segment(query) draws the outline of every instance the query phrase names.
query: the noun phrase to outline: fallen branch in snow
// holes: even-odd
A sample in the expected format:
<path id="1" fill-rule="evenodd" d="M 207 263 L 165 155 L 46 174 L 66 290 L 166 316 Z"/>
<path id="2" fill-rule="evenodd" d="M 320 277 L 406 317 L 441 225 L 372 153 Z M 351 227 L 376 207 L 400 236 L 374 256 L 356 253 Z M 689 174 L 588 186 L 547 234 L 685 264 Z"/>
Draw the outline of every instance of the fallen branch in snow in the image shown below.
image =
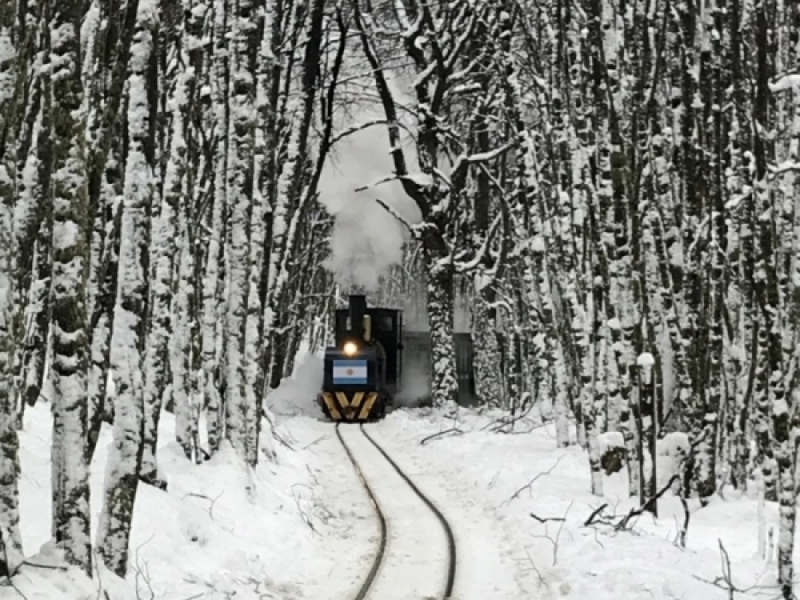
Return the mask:
<path id="1" fill-rule="evenodd" d="M 537 567 L 527 547 L 526 546 L 525 551 L 532 568 L 538 577 L 540 586 L 545 586 L 545 581 L 540 571 Z"/>
<path id="2" fill-rule="evenodd" d="M 687 500 L 681 490 L 679 494 L 679 498 L 684 511 L 684 522 L 682 526 L 678 528 L 678 532 L 677 541 L 680 548 L 686 548 L 686 541 L 690 519 L 690 513 Z"/>
<path id="3" fill-rule="evenodd" d="M 588 518 L 584 521 L 584 526 L 587 527 L 595 523 L 595 519 L 599 517 L 602 512 L 608 507 L 608 503 L 604 503 L 592 512 Z"/>
<path id="4" fill-rule="evenodd" d="M 535 477 L 524 486 L 518 489 L 508 500 L 503 503 L 503 505 L 507 505 L 512 501 L 518 498 L 521 493 L 526 489 L 530 492 L 533 485 L 539 478 L 552 473 L 555 468 L 560 462 L 563 458 L 563 454 L 562 456 L 558 458 L 554 464 L 546 471 L 538 473 Z"/>
<path id="5" fill-rule="evenodd" d="M 606 502 L 593 511 L 583 524 L 586 527 L 596 524 L 606 525 L 611 527 L 618 531 L 630 529 L 630 522 L 634 519 L 640 516 L 649 509 L 651 505 L 664 495 L 672 486 L 675 481 L 681 476 L 676 473 L 656 495 L 650 498 L 640 507 L 631 509 L 627 514 L 621 517 L 614 515 L 603 515 L 604 510 L 609 506 Z"/>
<path id="6" fill-rule="evenodd" d="M 735 592 L 746 594 L 755 590 L 777 590 L 778 586 L 773 585 L 767 586 L 755 584 L 745 588 L 738 587 L 733 583 L 730 558 L 721 540 L 722 539 L 718 539 L 720 553 L 722 576 L 717 576 L 712 581 L 696 575 L 692 576 L 699 581 L 712 585 L 720 589 L 727 591 L 729 600 L 735 600 Z"/>
<path id="7" fill-rule="evenodd" d="M 453 427 L 446 430 L 441 431 L 435 434 L 430 435 L 424 438 L 420 441 L 420 445 L 423 445 L 427 442 L 440 437 L 443 437 L 450 434 L 459 435 L 464 433 L 462 430 L 456 427 Z"/>
<path id="8" fill-rule="evenodd" d="M 149 539 L 137 547 L 135 554 L 135 591 L 137 600 L 142 600 L 142 596 L 140 593 L 140 580 L 143 581 L 146 586 L 149 593 L 149 598 L 146 600 L 155 600 L 155 593 L 152 586 L 152 582 L 148 564 L 149 563 L 140 561 L 139 552 L 143 547 L 153 539 L 154 533 Z"/>
<path id="9" fill-rule="evenodd" d="M 14 589 L 24 600 L 28 600 L 26 596 L 15 585 L 12 580 L 12 576 L 17 572 L 20 567 L 16 568 L 12 574 L 9 568 L 9 561 L 6 542 L 1 533 L 0 534 L 0 544 L 2 544 L 3 548 L 4 569 L 5 573 L 4 574 L 6 578 L 8 585 Z"/>
<path id="10" fill-rule="evenodd" d="M 302 450 L 306 450 L 311 447 L 315 445 L 319 442 L 328 437 L 324 435 L 319 437 L 315 440 L 300 449 Z"/>
<path id="11" fill-rule="evenodd" d="M 314 499 L 314 491 L 312 487 L 306 484 L 300 483 L 296 483 L 291 486 L 292 496 L 295 502 L 299 514 L 301 518 L 311 530 L 315 534 L 320 535 L 312 520 L 312 511 L 307 510 L 302 507 L 300 502 L 302 498 L 296 491 L 296 487 L 305 488 L 311 491 L 312 498 L 307 501 L 311 504 L 311 509 L 321 507 L 325 514 L 320 519 L 323 523 L 327 522 L 326 517 L 328 518 L 333 515 L 326 508 Z"/>
<path id="12" fill-rule="evenodd" d="M 481 428 L 482 431 L 490 430 L 495 433 L 529 433 L 533 430 L 544 427 L 549 423 L 536 424 L 523 431 L 515 432 L 514 427 L 516 423 L 525 420 L 534 407 L 534 403 L 529 403 L 525 410 L 514 416 L 509 415 L 505 415 L 497 419 Z M 510 427 L 510 431 L 505 429 Z"/>
<path id="13" fill-rule="evenodd" d="M 545 523 L 551 521 L 565 521 L 565 517 L 548 517 L 542 518 L 531 512 L 529 515 L 540 523 Z"/>
<path id="14" fill-rule="evenodd" d="M 224 493 L 224 489 L 216 498 L 212 499 L 208 496 L 203 494 L 195 493 L 188 493 L 183 496 L 183 498 L 194 497 L 210 501 L 210 505 L 207 510 L 211 519 L 214 520 L 213 513 L 213 509 L 215 504 Z"/>
<path id="15" fill-rule="evenodd" d="M 680 474 L 675 474 L 670 479 L 665 486 L 638 508 L 630 510 L 628 514 L 620 521 L 616 528 L 619 529 L 626 529 L 631 519 L 642 515 L 644 512 L 649 510 L 655 502 L 659 499 L 672 487 L 673 483 L 680 478 Z"/>
<path id="16" fill-rule="evenodd" d="M 29 600 L 28 599 L 18 587 L 14 584 L 10 576 L 5 576 L 6 578 L 6 583 L 25 600 Z"/>
<path id="17" fill-rule="evenodd" d="M 273 439 L 291 451 L 295 451 L 294 447 L 279 434 L 277 433 L 277 429 L 271 416 L 268 410 L 264 409 L 266 410 L 262 410 L 262 416 L 268 421 Z"/>
<path id="18" fill-rule="evenodd" d="M 556 566 L 557 562 L 557 558 L 559 539 L 566 521 L 566 518 L 570 510 L 574 503 L 570 502 L 564 514 L 563 518 L 559 519 L 560 523 L 555 538 L 552 538 L 547 531 L 547 525 L 545 524 L 545 535 L 533 535 L 532 537 L 536 539 L 545 539 L 551 542 L 553 546 L 553 561 L 552 565 Z"/>
<path id="19" fill-rule="evenodd" d="M 64 565 L 51 565 L 34 563 L 27 561 L 23 561 L 19 566 L 28 566 L 34 568 L 46 569 L 53 570 L 60 570 L 64 571 L 68 570 L 68 567 Z"/>
<path id="20" fill-rule="evenodd" d="M 585 522 L 583 526 L 589 526 L 596 523 L 613 527 L 617 531 L 626 530 L 630 531 L 630 524 L 631 520 L 640 516 L 651 508 L 676 482 L 681 483 L 686 461 L 692 454 L 693 450 L 706 438 L 705 432 L 690 445 L 685 455 L 680 462 L 676 471 L 663 487 L 653 496 L 647 499 L 642 506 L 630 510 L 627 515 L 615 522 L 616 516 L 602 515 L 603 510 L 608 506 L 604 504 L 593 512 Z M 690 513 L 682 488 L 678 494 L 685 512 L 684 526 L 679 533 L 679 540 L 684 548 L 690 517 Z"/>
<path id="21" fill-rule="evenodd" d="M 291 451 L 295 451 L 294 447 L 292 446 L 273 428 L 272 431 L 272 435 L 273 439 L 277 441 L 277 442 Z"/>

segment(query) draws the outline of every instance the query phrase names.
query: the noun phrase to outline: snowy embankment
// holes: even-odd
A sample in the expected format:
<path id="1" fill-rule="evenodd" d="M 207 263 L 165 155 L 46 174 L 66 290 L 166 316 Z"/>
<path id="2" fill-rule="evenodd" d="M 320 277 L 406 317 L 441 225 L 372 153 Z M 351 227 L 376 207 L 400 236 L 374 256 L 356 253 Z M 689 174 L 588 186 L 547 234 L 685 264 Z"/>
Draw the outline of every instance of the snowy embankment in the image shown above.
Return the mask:
<path id="1" fill-rule="evenodd" d="M 140 486 L 135 508 L 129 574 L 125 583 L 103 570 L 93 583 L 78 572 L 26 566 L 12 581 L 27 600 L 97 600 L 100 585 L 108 592 L 108 600 L 213 600 L 320 599 L 347 598 L 360 579 L 366 556 L 371 556 L 378 525 L 373 523 L 371 508 L 329 424 L 315 417 L 296 417 L 276 424 L 274 447 L 277 459 L 273 464 L 264 455 L 252 478 L 240 465 L 229 447 L 202 465 L 189 464 L 174 440 L 174 418 L 165 412 L 160 427 L 159 466 L 169 486 L 166 493 L 149 486 Z M 55 556 L 36 554 L 50 536 L 50 405 L 42 402 L 27 413 L 20 437 L 22 473 L 20 487 L 24 547 L 30 563 L 53 564 Z M 92 470 L 93 531 L 96 531 L 105 467 L 112 430 L 104 426 Z M 283 394 L 300 395 L 308 396 L 309 379 L 289 380 L 275 394 L 277 400 Z M 0 599 L 23 597 L 11 587 L 0 587 Z M 301 398 L 310 408 L 313 396 Z M 245 490 L 250 483 L 254 484 L 250 495 Z"/>
<path id="2" fill-rule="evenodd" d="M 461 554 L 457 600 L 507 600 L 569 598 L 584 600 L 704 599 L 729 598 L 728 592 L 713 584 L 724 585 L 719 541 L 730 557 L 733 582 L 738 589 L 735 598 L 776 597 L 775 565 L 757 558 L 757 501 L 747 498 L 717 497 L 704 509 L 691 502 L 686 550 L 675 545 L 678 527 L 685 517 L 680 501 L 670 494 L 660 502 L 661 519 L 646 515 L 632 521 L 627 530 L 617 531 L 605 524 L 584 525 L 594 510 L 607 503 L 604 518 L 625 515 L 639 504 L 627 499 L 627 475 L 619 474 L 606 477 L 604 499 L 590 495 L 587 453 L 576 446 L 558 451 L 552 426 L 539 427 L 527 433 L 501 434 L 487 431 L 499 416 L 462 410 L 458 425 L 432 412 L 402 410 L 392 413 L 376 427 L 387 448 L 433 501 L 443 508 L 455 530 Z M 767 507 L 767 525 L 777 527 L 777 511 L 774 505 Z M 455 427 L 465 433 L 445 432 Z M 668 458 L 661 456 L 666 471 Z"/>
<path id="3" fill-rule="evenodd" d="M 559 598 L 608 600 L 729 598 L 727 593 L 712 583 L 723 575 L 719 541 L 729 554 L 735 586 L 752 591 L 735 595 L 736 599 L 775 596 L 775 566 L 757 557 L 757 503 L 750 498 L 716 497 L 706 509 L 692 503 L 686 550 L 674 544 L 684 514 L 680 503 L 669 494 L 660 504 L 661 519 L 643 516 L 624 532 L 605 524 L 584 525 L 592 512 L 604 502 L 610 507 L 603 515 L 623 515 L 637 503 L 627 499 L 625 474 L 605 478 L 605 499 L 590 496 L 587 454 L 575 446 L 558 451 L 551 426 L 539 427 L 528 433 L 504 434 L 489 431 L 496 415 L 462 410 L 457 428 L 464 433 L 440 435 L 420 444 L 426 438 L 455 426 L 436 411 L 401 409 L 371 427 L 373 434 L 449 518 L 457 537 L 459 555 L 456 600 L 544 600 Z M 107 600 L 267 599 L 346 600 L 361 581 L 374 550 L 378 531 L 371 507 L 334 434 L 332 425 L 321 420 L 313 399 L 319 384 L 319 364 L 312 356 L 298 362 L 295 375 L 269 396 L 277 439 L 272 443 L 277 461 L 263 459 L 254 473 L 245 472 L 228 448 L 203 465 L 190 465 L 174 441 L 174 420 L 165 412 L 160 429 L 159 466 L 170 487 L 166 493 L 148 486 L 140 487 L 134 518 L 129 577 L 124 583 L 103 570 L 93 583 L 74 571 L 25 566 L 13 583 L 28 600 L 95 600 L 100 584 L 108 593 Z M 50 550 L 35 554 L 50 536 L 50 406 L 44 403 L 28 411 L 20 437 L 22 472 L 20 488 L 24 545 L 31 564 L 55 564 Z M 95 529 L 111 432 L 105 428 L 91 469 Z M 11 587 L 0 587 L 0 599 L 23 597 Z M 767 506 L 767 525 L 778 523 L 775 506 Z"/>

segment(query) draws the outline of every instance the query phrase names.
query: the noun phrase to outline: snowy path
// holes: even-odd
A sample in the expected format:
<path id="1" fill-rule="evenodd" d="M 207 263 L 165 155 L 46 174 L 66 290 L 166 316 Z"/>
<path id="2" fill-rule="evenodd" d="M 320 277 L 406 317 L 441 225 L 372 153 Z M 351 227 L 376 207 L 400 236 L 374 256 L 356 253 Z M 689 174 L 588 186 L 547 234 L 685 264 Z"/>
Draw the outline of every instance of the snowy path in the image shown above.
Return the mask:
<path id="1" fill-rule="evenodd" d="M 447 537 L 437 517 L 374 445 L 369 440 L 357 425 L 344 425 L 339 428 L 340 435 L 361 470 L 364 478 L 371 489 L 385 518 L 387 527 L 387 543 L 381 562 L 369 591 L 364 598 L 368 600 L 437 600 L 445 597 L 450 559 Z"/>

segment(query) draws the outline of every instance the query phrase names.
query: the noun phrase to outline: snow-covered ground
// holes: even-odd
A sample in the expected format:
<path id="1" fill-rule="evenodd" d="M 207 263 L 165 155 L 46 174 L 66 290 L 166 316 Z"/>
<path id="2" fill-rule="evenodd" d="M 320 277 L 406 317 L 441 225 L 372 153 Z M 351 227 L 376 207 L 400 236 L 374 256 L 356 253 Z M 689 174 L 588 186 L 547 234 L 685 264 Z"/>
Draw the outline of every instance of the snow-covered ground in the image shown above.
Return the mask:
<path id="1" fill-rule="evenodd" d="M 313 358 L 299 361 L 296 371 L 269 399 L 275 425 L 275 463 L 265 458 L 253 474 L 242 469 L 228 448 L 203 465 L 189 464 L 173 440 L 174 422 L 168 413 L 162 418 L 159 463 L 170 487 L 166 493 L 147 486 L 140 487 L 134 520 L 130 573 L 125 583 L 103 570 L 93 583 L 74 571 L 44 567 L 59 564 L 49 546 L 38 552 L 50 536 L 50 412 L 45 402 L 28 411 L 21 436 L 21 497 L 24 544 L 30 563 L 13 580 L 15 588 L 0 586 L 0 598 L 63 600 L 98 598 L 98 586 L 108 591 L 108 600 L 273 599 L 347 600 L 363 578 L 378 539 L 372 509 L 329 423 L 321 421 L 312 397 L 319 384 Z M 686 550 L 675 546 L 677 523 L 684 519 L 681 504 L 670 495 L 660 503 L 661 518 L 639 517 L 630 531 L 615 532 L 609 525 L 583 526 L 592 511 L 605 502 L 620 516 L 636 504 L 625 497 L 626 479 L 622 473 L 605 478 L 605 499 L 590 496 L 587 454 L 576 447 L 557 451 L 552 427 L 544 426 L 522 433 L 533 424 L 521 422 L 517 434 L 492 433 L 497 414 L 462 410 L 457 424 L 429 409 L 400 409 L 369 430 L 450 519 L 458 544 L 457 600 L 638 599 L 724 599 L 729 594 L 712 583 L 723 575 L 719 541 L 730 556 L 733 581 L 741 591 L 735 598 L 776 597 L 775 566 L 757 557 L 757 502 L 752 498 L 736 497 L 729 491 L 702 510 L 693 503 Z M 106 427 L 92 469 L 92 489 L 96 524 L 110 433 Z M 767 506 L 768 527 L 778 523 L 775 506 Z M 420 442 L 455 425 L 461 430 Z"/>
<path id="2" fill-rule="evenodd" d="M 426 494 L 444 509 L 455 530 L 461 556 L 458 600 L 495 599 L 499 600 L 573 598 L 582 600 L 697 599 L 729 598 L 727 593 L 712 583 L 722 576 L 719 539 L 730 556 L 734 584 L 741 590 L 751 588 L 749 593 L 737 593 L 735 598 L 776 597 L 775 566 L 757 558 L 757 503 L 752 499 L 716 498 L 706 509 L 692 503 L 686 550 L 675 546 L 677 523 L 685 518 L 680 502 L 672 496 L 659 503 L 660 519 L 644 516 L 635 521 L 631 531 L 617 531 L 606 525 L 583 526 L 592 512 L 606 502 L 611 508 L 603 513 L 623 516 L 638 504 L 626 498 L 627 477 L 621 474 L 605 478 L 605 499 L 593 497 L 589 492 L 589 469 L 586 453 L 576 446 L 557 451 L 553 426 L 544 426 L 525 433 L 502 434 L 490 432 L 499 415 L 462 411 L 457 425 L 432 411 L 399 410 L 374 426 L 387 448 Z M 767 506 L 768 525 L 777 526 L 777 513 L 774 506 Z M 453 432 L 420 442 L 455 426 L 464 433 Z M 518 430 L 525 431 L 532 424 L 521 423 Z"/>

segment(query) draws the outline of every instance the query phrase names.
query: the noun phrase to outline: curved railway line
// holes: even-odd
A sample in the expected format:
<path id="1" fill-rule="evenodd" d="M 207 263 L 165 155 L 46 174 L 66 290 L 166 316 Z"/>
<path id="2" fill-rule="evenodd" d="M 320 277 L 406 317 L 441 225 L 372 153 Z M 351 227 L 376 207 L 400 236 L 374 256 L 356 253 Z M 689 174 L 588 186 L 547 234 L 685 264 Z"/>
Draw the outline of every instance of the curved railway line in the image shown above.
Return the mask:
<path id="1" fill-rule="evenodd" d="M 428 589 L 421 600 L 445 600 L 452 597 L 456 570 L 456 545 L 451 527 L 442 513 L 402 470 L 391 457 L 359 423 L 357 435 L 350 438 L 349 443 L 342 434 L 341 423 L 335 425 L 336 434 L 374 507 L 380 528 L 378 548 L 366 577 L 355 596 L 355 600 L 386 600 L 392 591 L 399 598 L 416 598 L 408 587 L 428 578 L 427 585 L 438 589 L 433 596 Z M 430 530 L 424 527 L 425 515 L 415 511 L 414 501 L 421 501 L 441 528 L 446 546 L 446 559 L 442 561 L 441 556 L 425 557 L 424 550 L 430 551 L 435 544 L 430 543 Z M 406 485 L 393 486 L 389 480 L 397 475 Z M 376 481 L 382 470 L 385 488 L 381 491 Z M 357 430 L 354 425 L 347 428 L 348 432 Z M 435 575 L 439 577 L 437 582 L 430 581 Z M 400 542 L 405 536 L 405 549 Z M 397 582 L 391 586 L 392 575 Z M 404 585 L 403 589 L 397 589 L 397 585 Z M 380 590 L 382 584 L 387 590 Z"/>

